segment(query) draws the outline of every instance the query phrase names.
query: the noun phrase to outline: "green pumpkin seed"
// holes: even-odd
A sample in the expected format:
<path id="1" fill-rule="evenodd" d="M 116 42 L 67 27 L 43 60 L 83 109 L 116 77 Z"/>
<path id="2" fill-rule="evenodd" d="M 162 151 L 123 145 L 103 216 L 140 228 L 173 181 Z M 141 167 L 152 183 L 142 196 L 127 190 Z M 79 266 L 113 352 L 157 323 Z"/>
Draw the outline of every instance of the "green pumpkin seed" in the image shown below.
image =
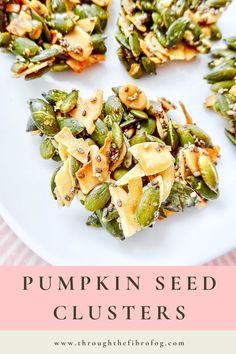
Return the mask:
<path id="1" fill-rule="evenodd" d="M 185 18 L 180 18 L 178 19 L 172 23 L 168 29 L 166 36 L 167 41 L 166 43 L 167 47 L 172 47 L 177 44 L 180 43 L 183 38 L 186 28 L 187 22 Z"/>
<path id="2" fill-rule="evenodd" d="M 123 66 L 125 67 L 128 72 L 130 68 L 130 63 L 129 63 L 126 58 L 127 56 L 127 52 L 126 54 L 125 48 L 121 47 L 119 49 L 118 47 L 117 54 L 118 58 Z"/>
<path id="3" fill-rule="evenodd" d="M 52 105 L 54 105 L 61 102 L 65 100 L 68 95 L 65 91 L 53 89 L 46 92 L 41 95 Z"/>
<path id="4" fill-rule="evenodd" d="M 103 8 L 94 4 L 89 5 L 89 4 L 84 3 L 86 4 L 77 5 L 75 9 L 74 10 L 75 14 L 79 16 L 80 19 L 89 18 L 93 18 L 95 17 L 97 19 L 95 28 L 96 32 L 100 32 L 105 29 L 107 23 L 108 17 L 108 12 L 106 8 Z"/>
<path id="5" fill-rule="evenodd" d="M 113 141 L 116 145 L 120 150 L 123 145 L 123 134 L 122 130 L 119 125 L 118 123 L 114 122 L 113 121 L 112 128 L 112 137 Z"/>
<path id="6" fill-rule="evenodd" d="M 177 150 L 179 143 L 179 136 L 175 128 L 170 120 L 168 124 L 168 127 L 166 140 L 166 144 L 171 146 L 172 148 L 172 150 Z"/>
<path id="7" fill-rule="evenodd" d="M 138 122 L 137 121 L 136 119 L 128 119 L 128 120 L 120 124 L 120 127 L 123 129 L 125 129 L 134 124 Z"/>
<path id="8" fill-rule="evenodd" d="M 91 38 L 93 46 L 93 53 L 96 53 L 105 54 L 107 50 L 107 46 L 106 48 L 105 41 L 106 37 L 100 34 L 95 34 L 91 36 Z"/>
<path id="9" fill-rule="evenodd" d="M 74 108 L 77 104 L 79 93 L 79 91 L 77 90 L 72 90 L 70 94 L 67 95 L 67 96 L 61 104 L 60 107 L 60 111 L 64 113 L 67 113 L 74 109 Z"/>
<path id="10" fill-rule="evenodd" d="M 211 40 L 220 40 L 222 38 L 222 34 L 219 28 L 216 24 L 212 24 L 210 27 L 211 33 Z"/>
<path id="11" fill-rule="evenodd" d="M 171 23 L 174 23 L 176 19 L 175 15 L 171 9 L 164 9 L 162 12 L 162 17 L 164 24 L 167 30 L 171 25 L 173 24 Z"/>
<path id="12" fill-rule="evenodd" d="M 142 119 L 148 119 L 148 117 L 147 113 L 143 112 L 145 111 L 137 110 L 130 110 L 130 112 L 135 118 Z"/>
<path id="13" fill-rule="evenodd" d="M 232 50 L 220 49 L 216 49 L 211 52 L 212 57 L 217 59 L 222 58 L 232 59 L 236 58 L 236 52 Z"/>
<path id="14" fill-rule="evenodd" d="M 127 49 L 130 50 L 130 46 L 129 41 L 121 31 L 118 31 L 115 35 L 115 37 L 118 43 L 120 44 Z"/>
<path id="15" fill-rule="evenodd" d="M 124 240 L 125 238 L 123 234 L 123 232 L 120 224 L 118 221 L 118 219 L 115 219 L 109 222 L 103 222 L 102 219 L 102 212 L 101 210 L 97 210 L 96 213 L 102 225 L 111 235 L 120 240 Z"/>
<path id="16" fill-rule="evenodd" d="M 53 109 L 52 106 L 45 101 L 40 99 L 31 99 L 29 102 L 29 106 L 31 111 L 32 117 L 35 123 L 35 124 L 40 131 L 46 135 L 51 136 L 52 136 L 59 132 L 59 126 Z"/>
<path id="17" fill-rule="evenodd" d="M 156 137 L 156 136 L 151 135 L 147 135 L 147 141 L 150 142 L 156 142 L 160 144 L 164 144 L 164 143 L 161 139 Z"/>
<path id="18" fill-rule="evenodd" d="M 165 34 L 160 30 L 157 27 L 154 32 L 159 42 L 162 46 L 166 47 L 167 43 L 167 39 Z"/>
<path id="19" fill-rule="evenodd" d="M 40 148 L 40 154 L 42 158 L 46 159 L 50 159 L 54 156 L 56 148 L 55 147 L 53 144 L 51 139 L 49 138 L 44 138 L 41 143 Z"/>
<path id="20" fill-rule="evenodd" d="M 85 199 L 84 204 L 85 208 L 90 211 L 96 211 L 101 209 L 104 208 L 110 199 L 109 185 L 108 183 L 104 183 L 94 188 Z"/>
<path id="21" fill-rule="evenodd" d="M 211 90 L 214 92 L 218 92 L 220 90 L 226 90 L 226 91 L 230 89 L 235 83 L 235 81 L 233 80 L 226 80 L 228 81 L 223 81 L 217 82 L 212 85 L 211 86 Z"/>
<path id="22" fill-rule="evenodd" d="M 228 113 L 230 110 L 230 105 L 236 103 L 236 98 L 228 94 L 222 94 L 217 97 L 216 101 L 213 106 L 213 109 L 217 112 L 221 113 L 225 118 L 230 119 L 231 119 L 231 117 Z"/>
<path id="23" fill-rule="evenodd" d="M 189 131 L 188 129 L 184 128 L 180 128 L 179 127 L 178 132 L 180 138 L 180 142 L 181 146 L 184 146 L 190 144 L 195 144 L 195 141 L 192 135 Z"/>
<path id="24" fill-rule="evenodd" d="M 130 144 L 131 146 L 142 143 L 147 142 L 148 140 L 146 132 L 138 132 L 137 134 L 133 136 L 130 140 Z"/>
<path id="25" fill-rule="evenodd" d="M 208 0 L 207 3 L 208 6 L 212 8 L 218 9 L 222 7 L 225 7 L 229 1 L 230 0 Z"/>
<path id="26" fill-rule="evenodd" d="M 118 122 L 116 123 L 120 123 L 120 122 L 123 117 L 125 113 L 125 110 L 123 105 L 120 100 L 117 96 L 113 95 L 113 96 L 108 97 L 107 101 L 106 101 L 104 109 L 106 115 L 113 115 L 117 118 L 114 120 Z"/>
<path id="27" fill-rule="evenodd" d="M 72 134 L 76 136 L 77 135 L 84 131 L 84 127 L 81 125 L 77 119 L 69 118 L 65 118 L 61 119 L 58 119 L 58 123 L 61 131 L 65 126 L 71 130 Z"/>
<path id="28" fill-rule="evenodd" d="M 144 132 L 151 135 L 152 135 L 156 129 L 156 123 L 155 119 L 150 118 L 145 120 L 144 119 L 141 123 L 140 121 L 139 125 L 140 126 L 139 130 L 142 134 Z"/>
<path id="29" fill-rule="evenodd" d="M 201 177 L 197 177 L 191 176 L 189 177 L 187 177 L 187 181 L 190 185 L 196 192 L 198 194 L 202 197 L 208 200 L 213 200 L 218 198 L 219 196 L 219 192 L 217 191 L 212 191 L 206 184 Z"/>
<path id="30" fill-rule="evenodd" d="M 203 130 L 196 125 L 194 124 L 190 124 L 186 126 L 185 127 L 185 128 L 190 130 L 191 134 L 200 140 L 205 142 L 207 148 L 208 147 L 213 147 L 213 144 L 211 139 L 209 135 L 204 132 L 204 130 Z"/>
<path id="31" fill-rule="evenodd" d="M 70 67 L 65 63 L 60 63 L 56 64 L 53 64 L 51 67 L 51 71 L 54 72 L 60 72 L 65 71 L 70 69 Z"/>
<path id="32" fill-rule="evenodd" d="M 58 13 L 63 13 L 67 11 L 66 4 L 64 0 L 46 0 L 46 3 L 49 10 L 51 10 L 51 12 Z"/>
<path id="33" fill-rule="evenodd" d="M 226 42 L 228 48 L 234 51 L 236 51 L 236 37 L 231 37 L 227 39 Z"/>
<path id="34" fill-rule="evenodd" d="M 198 163 L 201 175 L 203 179 L 206 184 L 211 190 L 215 192 L 217 190 L 218 184 L 218 177 L 216 169 L 214 164 L 209 156 L 201 155 L 199 158 Z"/>
<path id="35" fill-rule="evenodd" d="M 44 18 L 39 15 L 38 13 L 33 10 L 31 10 L 32 19 L 35 20 L 36 20 L 42 23 L 43 29 L 42 34 L 44 38 L 47 42 L 50 42 L 51 40 L 51 33 L 46 22 L 45 22 Z"/>
<path id="36" fill-rule="evenodd" d="M 104 208 L 103 210 L 102 217 L 102 221 L 103 223 L 107 223 L 112 221 L 118 218 L 119 216 L 119 215 L 116 209 L 114 209 L 110 211 L 108 209 L 110 208 Z"/>
<path id="37" fill-rule="evenodd" d="M 230 131 L 226 129 L 225 128 L 225 133 L 229 140 L 235 145 L 236 145 L 236 135 L 234 134 Z"/>
<path id="38" fill-rule="evenodd" d="M 103 146 L 105 142 L 105 140 L 109 132 L 109 131 L 107 127 L 101 119 L 97 119 L 95 123 L 95 129 L 94 131 L 91 135 L 91 137 L 99 146 Z"/>
<path id="39" fill-rule="evenodd" d="M 28 58 L 35 56 L 39 51 L 39 46 L 33 41 L 27 38 L 23 38 L 19 37 L 15 39 L 12 44 L 12 50 L 17 54 L 23 57 Z"/>
<path id="40" fill-rule="evenodd" d="M 158 210 L 160 206 L 160 193 L 158 189 L 154 187 L 149 187 L 143 194 L 138 204 L 136 215 L 137 219 L 138 222 L 141 227 L 147 227 L 151 225 L 155 220 L 156 219 Z"/>
<path id="41" fill-rule="evenodd" d="M 129 37 L 129 44 L 131 51 L 134 56 L 134 57 L 138 57 L 140 55 L 141 51 L 140 45 L 139 36 L 137 32 L 133 32 Z"/>
<path id="42" fill-rule="evenodd" d="M 128 170 L 123 168 L 120 168 L 116 169 L 113 175 L 114 179 L 117 180 L 118 180 L 125 175 L 128 171 Z"/>
<path id="43" fill-rule="evenodd" d="M 72 156 L 70 154 L 69 159 L 69 171 L 71 176 L 75 181 L 76 179 L 76 174 L 81 166 L 79 161 Z"/>
<path id="44" fill-rule="evenodd" d="M 10 44 L 11 38 L 11 37 L 10 33 L 6 32 L 0 32 L 0 47 L 6 47 Z"/>
<path id="45" fill-rule="evenodd" d="M 152 19 L 154 24 L 159 28 L 161 28 L 163 23 L 163 20 L 161 15 L 157 12 L 153 12 L 152 15 Z"/>
<path id="46" fill-rule="evenodd" d="M 56 187 L 55 178 L 60 168 L 59 166 L 54 172 L 51 178 L 51 182 L 50 185 L 52 194 L 54 199 L 57 200 L 57 196 L 55 192 Z"/>
<path id="47" fill-rule="evenodd" d="M 228 67 L 224 69 L 219 69 L 209 73 L 209 74 L 204 77 L 208 82 L 213 84 L 213 83 L 221 81 L 229 80 L 233 79 L 236 75 L 236 68 L 230 67 Z"/>
<path id="48" fill-rule="evenodd" d="M 55 13 L 53 18 L 51 22 L 50 23 L 53 28 L 57 30 L 63 34 L 66 34 L 70 32 L 74 29 L 75 25 L 75 23 L 73 19 L 69 14 L 65 13 Z"/>
<path id="49" fill-rule="evenodd" d="M 156 74 L 156 65 L 147 57 L 143 56 L 141 59 L 141 62 L 145 72 L 152 74 Z"/>
<path id="50" fill-rule="evenodd" d="M 86 224 L 88 226 L 96 227 L 97 228 L 102 227 L 101 223 L 99 219 L 99 218 L 95 212 L 93 214 L 88 217 Z"/>
<path id="51" fill-rule="evenodd" d="M 63 48 L 61 46 L 57 45 L 53 45 L 48 49 L 43 50 L 38 54 L 32 58 L 31 57 L 31 62 L 39 62 L 47 60 L 52 58 L 58 56 L 58 55 L 63 53 Z"/>
<path id="52" fill-rule="evenodd" d="M 26 128 L 26 132 L 34 132 L 38 130 L 37 126 L 35 124 L 34 119 L 33 121 L 32 117 L 29 117 L 28 121 L 27 122 Z"/>

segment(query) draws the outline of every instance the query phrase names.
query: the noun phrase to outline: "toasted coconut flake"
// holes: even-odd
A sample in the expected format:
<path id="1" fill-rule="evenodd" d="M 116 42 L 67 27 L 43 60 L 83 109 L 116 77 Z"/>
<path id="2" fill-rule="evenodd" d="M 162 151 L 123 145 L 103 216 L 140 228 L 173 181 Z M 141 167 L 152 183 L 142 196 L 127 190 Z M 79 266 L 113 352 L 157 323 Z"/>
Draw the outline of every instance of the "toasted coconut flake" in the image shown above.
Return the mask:
<path id="1" fill-rule="evenodd" d="M 208 97 L 207 98 L 204 103 L 205 107 L 209 108 L 213 107 L 214 103 L 215 103 L 218 96 L 217 94 L 214 94 Z"/>
<path id="2" fill-rule="evenodd" d="M 232 86 L 229 92 L 231 95 L 236 96 L 236 84 Z"/>
<path id="3" fill-rule="evenodd" d="M 86 163 L 88 159 L 89 150 L 89 146 L 87 142 L 83 139 L 82 138 L 76 139 L 71 132 L 69 128 L 65 127 L 54 137 L 58 143 L 62 143 L 67 149 L 68 154 L 72 155 L 74 157 L 79 161 L 83 163 Z"/>
<path id="4" fill-rule="evenodd" d="M 88 59 L 92 52 L 93 48 L 93 46 L 91 40 L 91 36 L 84 30 L 79 26 L 76 26 L 73 31 L 68 34 L 64 37 L 64 41 L 67 48 L 70 56 L 77 61 L 83 61 L 87 59 Z"/>
<path id="5" fill-rule="evenodd" d="M 82 61 L 78 61 L 72 58 L 67 60 L 66 62 L 71 69 L 77 73 L 79 73 L 86 69 L 88 67 L 99 62 L 101 62 L 105 60 L 105 55 L 101 54 L 93 54 L 95 55 L 91 55 L 87 60 Z"/>
<path id="6" fill-rule="evenodd" d="M 135 84 L 130 83 L 120 88 L 119 93 L 119 97 L 123 104 L 132 109 L 143 110 L 147 107 L 148 103 L 147 97 L 146 96 L 143 91 L 138 88 Z"/>
<path id="7" fill-rule="evenodd" d="M 97 177 L 93 176 L 93 172 L 92 161 L 87 162 L 89 163 L 84 164 L 82 168 L 77 171 L 76 176 L 79 182 L 79 185 L 81 189 L 82 193 L 86 195 L 99 184 L 101 183 Z"/>
<path id="8" fill-rule="evenodd" d="M 192 173 L 193 174 L 199 171 L 198 161 L 199 157 L 199 152 L 197 151 L 192 151 L 188 148 L 184 150 L 184 154 L 186 162 L 186 164 Z"/>
<path id="9" fill-rule="evenodd" d="M 121 149 L 122 150 L 120 150 L 118 159 L 115 163 L 111 165 L 110 170 L 112 172 L 116 170 L 122 163 L 125 157 L 127 150 L 126 144 L 124 142 Z"/>
<path id="10" fill-rule="evenodd" d="M 170 166 L 173 161 L 173 158 L 170 152 L 166 146 L 160 146 L 160 144 L 155 142 L 146 142 L 148 143 L 143 143 L 135 145 L 129 148 L 129 150 L 134 157 L 140 164 L 144 171 L 147 176 L 151 175 L 156 174 L 165 170 Z"/>
<path id="11" fill-rule="evenodd" d="M 92 33 L 95 27 L 96 23 L 96 18 L 87 18 L 83 19 L 80 19 L 77 23 L 77 25 L 87 33 L 90 34 Z"/>
<path id="12" fill-rule="evenodd" d="M 109 164 L 110 160 L 108 156 L 108 152 L 109 152 L 112 140 L 112 133 L 110 132 L 107 137 L 103 146 L 99 149 L 96 145 L 92 145 L 90 148 L 90 153 L 92 162 L 93 176 L 97 177 L 101 182 L 105 181 L 106 180 L 109 173 Z M 99 159 L 97 158 L 99 155 Z"/>
<path id="13" fill-rule="evenodd" d="M 67 148 L 64 144 L 60 143 L 58 145 L 58 149 L 59 155 L 62 161 L 66 161 L 69 155 L 67 149 Z"/>
<path id="14" fill-rule="evenodd" d="M 111 0 L 91 0 L 93 3 L 97 5 L 102 7 L 106 7 L 110 5 Z"/>
<path id="15" fill-rule="evenodd" d="M 15 74 L 16 77 L 25 76 L 35 73 L 39 72 L 42 69 L 47 67 L 48 66 L 52 65 L 53 61 L 54 63 L 54 58 L 51 59 L 43 62 L 42 62 L 39 64 L 35 64 L 30 67 L 29 67 L 25 70 L 20 72 L 20 73 Z"/>
<path id="16" fill-rule="evenodd" d="M 10 23 L 7 27 L 7 31 L 14 35 L 21 37 L 22 37 L 26 34 L 32 31 L 32 19 L 30 15 L 26 12 L 25 11 L 21 11 L 19 15 L 10 22 Z"/>
<path id="17" fill-rule="evenodd" d="M 61 204 L 61 206 L 70 206 L 71 203 L 73 199 L 73 197 L 71 194 L 71 190 L 73 186 L 71 178 L 69 171 L 69 160 L 67 159 L 57 173 L 55 177 L 56 190 L 55 192 L 58 197 L 59 204 Z"/>
<path id="18" fill-rule="evenodd" d="M 92 98 L 83 100 L 80 97 L 80 101 L 77 108 L 76 109 L 72 111 L 71 115 L 75 118 L 85 127 L 88 133 L 88 134 L 92 134 L 95 128 L 95 124 L 94 123 L 99 117 L 102 111 L 103 105 L 103 91 L 101 90 L 97 90 L 93 96 Z"/>
<path id="19" fill-rule="evenodd" d="M 148 58 L 156 64 L 163 63 L 168 59 L 169 53 L 168 55 L 168 50 L 163 47 L 159 42 L 157 38 L 153 32 L 149 32 L 147 36 L 145 36 L 144 40 L 140 40 L 140 46 L 144 54 L 146 54 Z"/>
<path id="20" fill-rule="evenodd" d="M 109 187 L 112 199 L 112 202 L 115 206 L 119 214 L 122 228 L 125 237 L 129 237 L 133 235 L 141 229 L 137 221 L 136 216 L 137 199 L 134 194 L 135 190 L 139 196 L 140 181 L 134 180 L 137 185 L 136 189 L 135 186 L 131 191 L 131 196 L 122 188 L 117 186 L 115 187 L 111 186 Z"/>
<path id="21" fill-rule="evenodd" d="M 145 175 L 145 173 L 140 164 L 137 164 L 128 172 L 122 177 L 118 180 L 117 179 L 116 185 L 121 186 L 123 186 L 129 183 L 131 179 L 132 180 L 137 178 L 144 177 Z"/>

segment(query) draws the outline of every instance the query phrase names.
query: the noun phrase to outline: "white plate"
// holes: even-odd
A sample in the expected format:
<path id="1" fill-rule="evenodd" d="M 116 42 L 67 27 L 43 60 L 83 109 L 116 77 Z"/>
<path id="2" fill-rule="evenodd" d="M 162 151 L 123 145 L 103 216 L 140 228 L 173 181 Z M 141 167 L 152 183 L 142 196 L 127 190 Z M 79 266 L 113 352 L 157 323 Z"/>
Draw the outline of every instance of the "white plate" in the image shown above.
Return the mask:
<path id="1" fill-rule="evenodd" d="M 92 68 L 79 75 L 71 73 L 47 75 L 35 81 L 26 82 L 22 79 L 13 79 L 10 74 L 11 56 L 6 54 L 0 54 L 1 66 L 0 88 L 1 116 L 0 141 L 1 162 L 0 169 L 0 213 L 26 244 L 47 261 L 55 265 L 191 265 L 202 264 L 236 247 L 235 217 L 236 181 L 236 171 L 235 166 L 236 150 L 223 134 L 225 121 L 215 114 L 203 108 L 202 102 L 210 93 L 208 85 L 202 78 L 207 71 L 208 56 L 202 56 L 190 63 L 171 63 L 158 70 L 157 76 L 144 78 L 137 83 L 152 97 L 164 96 L 175 102 L 183 101 L 197 124 L 211 134 L 215 143 L 222 147 L 222 158 L 218 166 L 220 178 L 221 195 L 218 201 L 211 202 L 202 210 L 195 209 L 175 216 L 157 225 L 152 229 L 147 230 L 124 242 L 117 241 L 104 231 L 86 227 L 85 222 L 88 215 L 78 201 L 74 201 L 72 208 L 58 208 L 50 193 L 50 178 L 55 167 L 54 163 L 42 160 L 39 154 L 39 139 L 25 133 L 25 126 L 29 114 L 26 99 L 40 97 L 41 92 L 54 88 L 62 88 L 68 90 L 72 88 L 79 88 L 82 95 L 88 95 L 96 88 L 103 88 L 106 96 L 111 94 L 110 87 L 123 84 L 131 80 L 119 62 L 115 53 L 117 46 L 114 39 L 116 16 L 119 1 L 114 1 L 108 28 L 108 51 L 106 63 Z M 236 35 L 235 23 L 236 3 L 234 2 L 220 20 L 224 36 Z"/>

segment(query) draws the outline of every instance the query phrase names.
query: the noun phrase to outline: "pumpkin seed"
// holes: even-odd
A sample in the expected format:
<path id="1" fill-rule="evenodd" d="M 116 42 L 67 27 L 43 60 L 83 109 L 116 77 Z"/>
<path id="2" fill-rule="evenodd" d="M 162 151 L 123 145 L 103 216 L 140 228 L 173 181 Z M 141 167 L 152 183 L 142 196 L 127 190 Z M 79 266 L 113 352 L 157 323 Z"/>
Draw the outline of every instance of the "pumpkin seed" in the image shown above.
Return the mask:
<path id="1" fill-rule="evenodd" d="M 81 125 L 77 119 L 69 118 L 64 118 L 62 119 L 58 119 L 58 123 L 61 130 L 65 127 L 69 128 L 71 130 L 72 134 L 76 136 L 77 135 L 84 131 L 84 127 Z"/>
<path id="2" fill-rule="evenodd" d="M 113 175 L 114 179 L 117 180 L 118 180 L 125 175 L 128 171 L 127 169 L 119 168 L 120 169 L 116 169 Z"/>
<path id="3" fill-rule="evenodd" d="M 86 222 L 86 225 L 89 226 L 95 227 L 97 228 L 102 227 L 102 225 L 100 221 L 98 215 L 97 217 L 97 213 L 94 212 L 93 214 L 89 216 Z"/>
<path id="4" fill-rule="evenodd" d="M 199 158 L 198 163 L 201 175 L 203 179 L 206 184 L 211 190 L 216 191 L 218 186 L 218 177 L 216 169 L 214 164 L 209 156 L 201 155 Z"/>
<path id="5" fill-rule="evenodd" d="M 197 177 L 192 176 L 188 177 L 187 176 L 187 181 L 188 181 L 190 185 L 196 192 L 198 194 L 202 197 L 208 200 L 213 200 L 218 198 L 219 197 L 219 193 L 220 192 L 211 190 L 203 180 L 201 177 Z"/>
<path id="6" fill-rule="evenodd" d="M 107 138 L 108 132 L 109 132 L 107 127 L 101 119 L 97 119 L 95 123 L 95 129 L 93 133 L 92 132 L 91 137 L 99 146 L 103 146 L 105 142 L 106 136 Z"/>
<path id="7" fill-rule="evenodd" d="M 84 204 L 85 208 L 90 211 L 96 211 L 102 209 L 102 207 L 103 209 L 110 199 L 109 184 L 107 183 L 102 183 L 104 184 L 98 186 L 94 188 L 86 198 Z"/>
<path id="8" fill-rule="evenodd" d="M 136 214 L 137 220 L 140 226 L 143 227 L 147 227 L 154 223 L 155 219 L 156 219 L 158 210 L 160 206 L 160 193 L 158 189 L 154 187 L 149 187 L 143 194 L 139 202 Z"/>
<path id="9" fill-rule="evenodd" d="M 125 238 L 122 231 L 120 223 L 119 224 L 118 219 L 115 219 L 109 222 L 103 222 L 102 219 L 102 213 L 99 209 L 99 211 L 96 211 L 97 216 L 98 216 L 100 221 L 102 225 L 111 235 L 120 240 L 124 240 Z"/>
<path id="10" fill-rule="evenodd" d="M 31 62 L 38 62 L 50 59 L 63 53 L 63 48 L 61 46 L 55 45 L 53 46 L 52 46 L 48 49 L 43 50 L 38 54 L 35 56 L 31 58 Z"/>
<path id="11" fill-rule="evenodd" d="M 179 142 L 179 138 L 178 134 L 171 121 L 169 121 L 168 126 L 166 141 L 167 145 L 170 145 L 174 151 L 175 150 L 178 148 Z"/>
<path id="12" fill-rule="evenodd" d="M 183 38 L 186 28 L 186 26 L 187 22 L 185 18 L 179 18 L 172 23 L 168 29 L 166 36 L 167 42 L 166 41 L 167 47 L 172 47 L 177 44 L 180 43 Z"/>
<path id="13" fill-rule="evenodd" d="M 67 95 L 67 96 L 61 104 L 60 107 L 60 111 L 64 113 L 68 113 L 69 112 L 76 106 L 78 98 L 79 92 L 78 94 L 78 90 L 72 90 L 70 94 Z"/>
<path id="14" fill-rule="evenodd" d="M 195 144 L 195 141 L 192 135 L 189 131 L 188 129 L 184 128 L 180 128 L 179 127 L 178 132 L 180 138 L 180 142 L 181 146 L 184 146 L 190 144 Z"/>
<path id="15" fill-rule="evenodd" d="M 123 134 L 122 130 L 117 122 L 113 122 L 112 127 L 112 135 L 113 141 L 120 150 L 123 145 Z"/>
<path id="16" fill-rule="evenodd" d="M 53 109 L 51 105 L 50 105 L 46 102 L 40 99 L 33 99 L 29 100 L 29 106 L 31 111 L 32 117 L 38 129 L 43 133 L 48 136 L 55 135 L 59 130 L 59 126 Z"/>
<path id="17" fill-rule="evenodd" d="M 7 32 L 0 32 L 0 47 L 7 47 L 10 43 L 11 39 L 11 35 Z"/>
<path id="18" fill-rule="evenodd" d="M 40 146 L 40 154 L 42 158 L 46 159 L 50 159 L 54 156 L 56 149 L 54 145 L 53 144 L 51 139 L 46 137 L 46 138 L 43 139 Z"/>
<path id="19" fill-rule="evenodd" d="M 65 91 L 52 89 L 47 92 L 45 92 L 41 95 L 52 105 L 54 105 L 65 100 L 68 95 Z"/>
<path id="20" fill-rule="evenodd" d="M 17 54 L 23 57 L 28 58 L 35 56 L 39 51 L 39 46 L 33 41 L 27 38 L 23 38 L 19 37 L 15 39 L 12 44 L 12 50 Z"/>

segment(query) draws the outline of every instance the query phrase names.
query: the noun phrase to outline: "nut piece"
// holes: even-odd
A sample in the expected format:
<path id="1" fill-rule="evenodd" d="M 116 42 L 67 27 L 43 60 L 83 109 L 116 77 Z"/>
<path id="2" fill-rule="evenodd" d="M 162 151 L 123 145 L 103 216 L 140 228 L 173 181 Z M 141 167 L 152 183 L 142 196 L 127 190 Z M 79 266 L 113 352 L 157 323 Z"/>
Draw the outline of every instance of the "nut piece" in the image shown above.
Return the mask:
<path id="1" fill-rule="evenodd" d="M 147 107 L 148 101 L 146 96 L 143 91 L 139 89 L 135 84 L 129 83 L 119 89 L 119 97 L 122 103 L 127 107 L 132 109 L 143 110 Z"/>

